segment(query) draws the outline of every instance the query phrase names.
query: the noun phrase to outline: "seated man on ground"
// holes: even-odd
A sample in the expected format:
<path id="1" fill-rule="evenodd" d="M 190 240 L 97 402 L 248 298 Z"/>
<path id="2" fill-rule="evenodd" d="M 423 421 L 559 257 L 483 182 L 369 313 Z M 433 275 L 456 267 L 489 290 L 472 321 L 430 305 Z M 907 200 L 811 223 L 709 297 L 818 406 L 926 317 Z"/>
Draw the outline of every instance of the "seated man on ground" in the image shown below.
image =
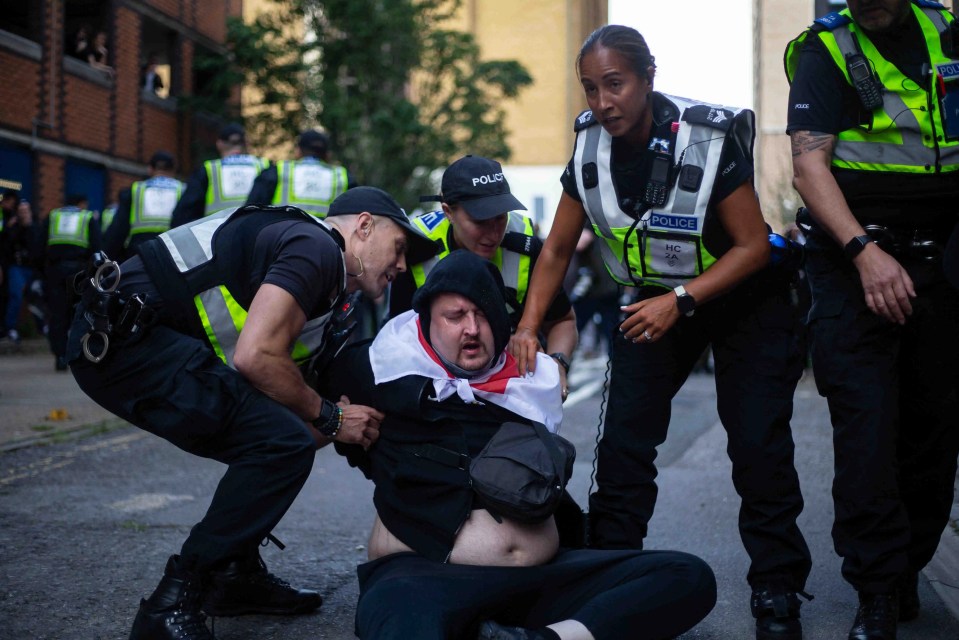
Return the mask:
<path id="1" fill-rule="evenodd" d="M 557 363 L 542 353 L 534 375 L 518 377 L 515 361 L 505 350 L 510 334 L 502 277 L 493 264 L 463 249 L 441 260 L 415 295 L 412 309 L 391 320 L 372 343 L 350 348 L 339 356 L 320 385 L 325 394 L 346 394 L 352 401 L 377 407 L 384 415 L 378 442 L 367 450 L 350 444 L 336 447 L 375 484 L 374 501 L 377 513 L 369 543 L 369 561 L 358 568 L 360 589 L 355 632 L 362 639 L 564 639 L 671 638 L 693 627 L 712 609 L 716 598 L 715 578 L 708 565 L 693 555 L 669 551 L 588 550 L 568 548 L 566 513 L 582 516 L 578 508 L 562 509 L 538 524 L 525 524 L 488 512 L 471 485 L 467 457 L 476 456 L 504 422 L 541 423 L 554 433 L 563 417 Z"/>

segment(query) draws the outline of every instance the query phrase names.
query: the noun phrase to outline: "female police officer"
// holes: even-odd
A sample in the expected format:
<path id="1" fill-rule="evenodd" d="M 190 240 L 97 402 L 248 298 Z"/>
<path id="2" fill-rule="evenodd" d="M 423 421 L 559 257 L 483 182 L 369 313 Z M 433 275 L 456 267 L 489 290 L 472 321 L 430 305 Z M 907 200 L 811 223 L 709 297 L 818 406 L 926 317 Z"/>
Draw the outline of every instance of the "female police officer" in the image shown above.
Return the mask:
<path id="1" fill-rule="evenodd" d="M 747 110 L 705 104 L 653 92 L 654 60 L 642 36 L 632 28 L 608 25 L 589 35 L 578 56 L 578 71 L 590 109 L 577 117 L 575 150 L 562 179 L 564 193 L 532 279 L 524 313 L 511 345 L 522 372 L 533 367 L 537 329 L 569 263 L 586 215 L 598 237 L 608 271 L 621 285 L 637 287 L 636 301 L 622 308 L 625 318 L 614 341 L 609 407 L 598 455 L 598 491 L 590 497 L 591 545 L 603 548 L 641 548 L 656 499 L 656 448 L 666 438 L 672 400 L 707 344 L 714 349 L 719 416 L 728 434 L 734 485 L 741 498 L 740 534 L 752 562 L 747 578 L 753 590 L 752 610 L 757 619 L 757 638 L 802 638 L 797 593 L 802 590 L 811 565 L 808 549 L 795 521 L 803 506 L 794 464 L 790 422 L 793 394 L 803 365 L 795 340 L 795 317 L 788 305 L 788 278 L 767 267 L 770 254 L 766 228 L 752 184 L 753 114 Z"/>

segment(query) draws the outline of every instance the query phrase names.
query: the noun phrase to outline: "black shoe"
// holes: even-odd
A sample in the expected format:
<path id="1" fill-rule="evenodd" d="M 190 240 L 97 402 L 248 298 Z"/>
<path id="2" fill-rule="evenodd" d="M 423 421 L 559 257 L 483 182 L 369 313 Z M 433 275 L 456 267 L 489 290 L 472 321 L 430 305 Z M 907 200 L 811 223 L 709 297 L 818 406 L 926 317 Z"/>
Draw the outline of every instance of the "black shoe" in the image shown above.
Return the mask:
<path id="1" fill-rule="evenodd" d="M 516 627 L 508 627 L 502 626 L 492 621 L 486 621 L 481 624 L 477 640 L 550 640 L 547 636 L 535 630 Z"/>
<path id="2" fill-rule="evenodd" d="M 68 364 L 65 357 L 56 357 L 55 362 L 55 371 L 66 371 L 68 368 Z"/>
<path id="3" fill-rule="evenodd" d="M 860 603 L 854 624 L 848 635 L 849 640 L 895 640 L 898 614 L 898 605 L 896 593 L 873 594 L 859 594 Z"/>
<path id="4" fill-rule="evenodd" d="M 896 587 L 899 608 L 898 617 L 898 622 L 904 622 L 913 620 L 918 618 L 920 610 L 920 602 L 918 594 L 918 572 L 907 572 L 901 576 L 897 582 Z"/>
<path id="5" fill-rule="evenodd" d="M 206 617 L 200 610 L 202 587 L 197 575 L 181 570 L 177 567 L 178 556 L 171 556 L 167 563 L 164 576 L 150 597 L 141 601 L 129 638 L 133 640 L 214 640 L 214 637 L 205 624 Z"/>
<path id="6" fill-rule="evenodd" d="M 321 606 L 322 598 L 317 591 L 293 589 L 288 583 L 268 572 L 265 564 L 258 554 L 252 557 L 230 562 L 225 568 L 210 572 L 209 588 L 206 592 L 202 608 L 208 615 L 226 617 L 253 614 L 293 615 L 310 612 Z"/>
<path id="7" fill-rule="evenodd" d="M 796 592 L 768 586 L 760 586 L 753 589 L 750 604 L 751 611 L 756 620 L 756 640 L 802 640 L 802 626 L 800 620 L 800 609 L 801 603 Z"/>

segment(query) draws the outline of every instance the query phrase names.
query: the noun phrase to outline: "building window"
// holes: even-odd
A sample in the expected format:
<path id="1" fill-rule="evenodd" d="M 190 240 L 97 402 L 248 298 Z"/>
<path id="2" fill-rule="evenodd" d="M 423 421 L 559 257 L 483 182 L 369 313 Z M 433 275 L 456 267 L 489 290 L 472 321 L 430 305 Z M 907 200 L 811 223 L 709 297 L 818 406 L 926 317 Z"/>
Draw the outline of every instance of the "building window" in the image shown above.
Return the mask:
<path id="1" fill-rule="evenodd" d="M 5 31 L 35 42 L 40 42 L 40 21 L 42 2 L 25 2 L 21 0 L 0 0 L 0 15 L 2 19 L 0 23 L 0 30 Z"/>
<path id="2" fill-rule="evenodd" d="M 171 89 L 174 85 L 174 73 L 173 62 L 175 55 L 177 40 L 176 32 L 155 21 L 145 17 L 142 22 L 140 53 L 140 85 L 143 91 L 161 98 L 167 98 L 177 93 Z"/>
<path id="3" fill-rule="evenodd" d="M 0 192 L 10 189 L 18 191 L 22 200 L 33 200 L 32 183 L 32 157 L 28 148 L 3 144 L 0 144 Z"/>
<path id="4" fill-rule="evenodd" d="M 111 65 L 109 30 L 109 13 L 110 3 L 106 0 L 66 0 L 64 7 L 64 50 L 65 54 L 87 62 L 91 56 L 101 65 Z"/>

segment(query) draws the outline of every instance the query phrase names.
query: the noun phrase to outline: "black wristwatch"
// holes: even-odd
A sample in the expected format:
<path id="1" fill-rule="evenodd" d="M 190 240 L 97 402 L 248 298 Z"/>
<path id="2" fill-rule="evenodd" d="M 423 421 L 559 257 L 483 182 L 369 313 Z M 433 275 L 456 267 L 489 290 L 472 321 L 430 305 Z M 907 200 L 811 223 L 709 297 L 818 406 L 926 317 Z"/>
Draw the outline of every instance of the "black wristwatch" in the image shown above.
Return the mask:
<path id="1" fill-rule="evenodd" d="M 564 354 L 560 352 L 556 352 L 548 355 L 554 359 L 561 365 L 563 366 L 568 375 L 570 368 L 571 364 Z"/>
<path id="2" fill-rule="evenodd" d="M 696 307 L 696 302 L 694 297 L 686 291 L 682 285 L 678 285 L 673 290 L 677 297 L 676 304 L 679 312 L 687 316 L 691 316 L 694 314 Z"/>
<path id="3" fill-rule="evenodd" d="M 312 425 L 323 435 L 331 439 L 336 436 L 341 425 L 341 409 L 334 403 L 326 399 L 323 399 L 319 416 L 312 421 Z"/>
<path id="4" fill-rule="evenodd" d="M 868 244 L 873 241 L 869 235 L 861 235 L 853 238 L 844 246 L 843 250 L 846 257 L 850 260 L 852 260 L 859 255 Z"/>

